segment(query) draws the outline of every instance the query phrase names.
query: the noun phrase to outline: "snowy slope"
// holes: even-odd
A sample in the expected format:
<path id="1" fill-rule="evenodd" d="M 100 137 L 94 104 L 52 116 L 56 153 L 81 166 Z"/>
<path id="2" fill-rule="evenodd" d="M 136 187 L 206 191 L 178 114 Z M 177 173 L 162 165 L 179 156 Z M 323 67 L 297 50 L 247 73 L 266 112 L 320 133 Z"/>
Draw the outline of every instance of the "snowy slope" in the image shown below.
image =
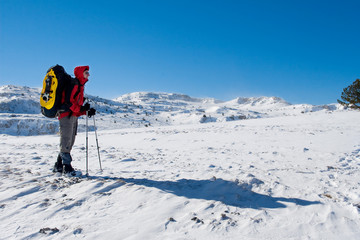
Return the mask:
<path id="1" fill-rule="evenodd" d="M 240 121 L 144 128 L 134 128 L 99 131 L 99 140 L 104 171 L 99 173 L 98 161 L 94 136 L 90 133 L 90 178 L 76 178 L 59 177 L 51 174 L 50 170 L 57 154 L 59 137 L 55 135 L 35 136 L 20 136 L 0 135 L 0 222 L 1 239 L 207 239 L 360 239 L 360 140 L 359 111 L 319 111 L 293 116 L 278 116 Z M 85 133 L 79 133 L 73 151 L 74 167 L 85 171 Z"/>
<path id="2" fill-rule="evenodd" d="M 41 89 L 25 87 L 21 87 L 10 85 L 0 86 L 0 113 L 24 113 L 37 114 L 41 112 L 39 108 L 39 104 L 40 94 Z"/>
<path id="3" fill-rule="evenodd" d="M 123 95 L 113 100 L 105 99 L 93 96 L 86 96 L 91 100 L 91 105 L 97 109 L 96 121 L 98 129 L 102 130 L 109 129 L 153 127 L 160 126 L 169 126 L 200 123 L 221 122 L 258 118 L 265 118 L 282 116 L 286 115 L 291 116 L 296 116 L 316 111 L 341 111 L 341 107 L 337 104 L 321 106 L 315 106 L 306 104 L 296 105 L 291 105 L 281 98 L 269 97 L 237 98 L 227 102 L 209 98 L 203 99 L 193 98 L 184 94 L 137 92 Z M 39 101 L 40 89 L 9 85 L 0 87 L 0 133 L 15 135 L 28 135 L 53 134 L 58 131 L 58 121 L 43 117 L 40 113 Z M 79 130 L 84 131 L 85 127 L 82 123 Z"/>

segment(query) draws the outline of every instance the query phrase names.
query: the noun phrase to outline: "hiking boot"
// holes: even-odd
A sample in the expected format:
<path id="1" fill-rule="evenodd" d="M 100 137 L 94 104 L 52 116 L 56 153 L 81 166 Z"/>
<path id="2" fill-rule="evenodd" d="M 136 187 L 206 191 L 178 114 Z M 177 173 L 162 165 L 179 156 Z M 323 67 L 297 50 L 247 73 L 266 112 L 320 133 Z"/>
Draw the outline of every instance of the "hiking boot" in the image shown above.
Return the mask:
<path id="1" fill-rule="evenodd" d="M 66 173 L 74 173 L 75 171 L 73 167 L 72 168 L 71 164 L 64 164 L 63 167 L 64 165 L 63 172 Z"/>
<path id="2" fill-rule="evenodd" d="M 54 166 L 53 169 L 54 174 L 56 172 L 61 172 L 63 171 L 63 167 L 62 160 L 60 156 L 60 155 L 59 153 L 57 160 L 57 161 Z"/>

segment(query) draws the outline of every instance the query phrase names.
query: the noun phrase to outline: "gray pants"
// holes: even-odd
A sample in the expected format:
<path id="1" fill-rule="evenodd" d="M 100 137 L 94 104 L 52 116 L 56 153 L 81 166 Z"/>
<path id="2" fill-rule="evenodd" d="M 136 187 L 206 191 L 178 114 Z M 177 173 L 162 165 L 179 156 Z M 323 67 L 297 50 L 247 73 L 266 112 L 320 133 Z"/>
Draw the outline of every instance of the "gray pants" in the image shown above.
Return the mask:
<path id="1" fill-rule="evenodd" d="M 70 153 L 74 144 L 76 135 L 77 133 L 78 121 L 78 117 L 74 116 L 69 116 L 71 117 L 64 117 L 59 120 L 60 124 L 60 149 L 61 155 L 64 155 L 69 156 L 70 158 L 65 157 L 66 159 L 62 156 L 63 160 L 62 158 L 64 164 L 70 164 L 71 161 Z"/>

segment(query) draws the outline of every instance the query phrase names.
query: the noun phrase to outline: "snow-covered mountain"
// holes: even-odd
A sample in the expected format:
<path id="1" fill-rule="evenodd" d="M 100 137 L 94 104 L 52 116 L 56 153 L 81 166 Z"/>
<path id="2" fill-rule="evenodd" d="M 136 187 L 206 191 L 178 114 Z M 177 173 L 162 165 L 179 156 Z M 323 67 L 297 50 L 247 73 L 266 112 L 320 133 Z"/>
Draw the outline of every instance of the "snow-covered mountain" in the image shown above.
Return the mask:
<path id="1" fill-rule="evenodd" d="M 279 106 L 285 106 L 292 105 L 279 97 L 255 97 L 247 98 L 239 97 L 229 102 L 233 102 L 239 104 L 253 106 L 266 106 L 270 107 Z"/>
<path id="2" fill-rule="evenodd" d="M 184 94 L 168 93 L 136 92 L 123 95 L 115 99 L 111 100 L 93 96 L 87 96 L 91 104 L 97 110 L 96 121 L 98 129 L 115 129 L 124 128 L 179 125 L 199 123 L 222 122 L 258 118 L 264 118 L 287 115 L 297 115 L 317 111 L 334 111 L 342 108 L 336 104 L 321 106 L 316 106 L 305 104 L 297 105 L 293 105 L 278 97 L 260 97 L 244 98 L 240 97 L 230 101 L 223 101 L 211 98 L 194 98 Z M 58 132 L 58 121 L 43 117 L 40 113 L 39 99 L 41 89 L 8 85 L 0 87 L 0 133 L 15 135 L 27 135 L 52 134 Z M 80 131 L 84 130 L 83 122 L 80 126 Z"/>
<path id="3" fill-rule="evenodd" d="M 8 85 L 0 87 L 0 113 L 23 113 L 36 114 L 40 113 L 39 104 L 40 93 L 41 89 L 35 88 L 23 87 Z"/>
<path id="4" fill-rule="evenodd" d="M 168 101 L 176 101 L 193 102 L 202 103 L 200 102 L 205 102 L 209 99 L 206 99 L 193 98 L 187 95 L 182 94 L 170 93 L 163 93 L 143 92 L 133 92 L 135 93 L 126 94 L 119 97 L 115 99 L 115 101 L 124 102 L 139 102 L 137 103 L 145 102 L 164 103 Z M 218 100 L 212 99 L 208 100 L 214 102 Z"/>

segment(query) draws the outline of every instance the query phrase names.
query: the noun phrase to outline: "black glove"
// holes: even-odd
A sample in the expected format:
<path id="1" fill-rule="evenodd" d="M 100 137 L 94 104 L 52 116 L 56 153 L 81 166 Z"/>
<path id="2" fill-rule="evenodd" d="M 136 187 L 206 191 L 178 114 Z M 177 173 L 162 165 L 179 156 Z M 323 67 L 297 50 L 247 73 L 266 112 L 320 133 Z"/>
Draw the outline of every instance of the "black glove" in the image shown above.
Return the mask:
<path id="1" fill-rule="evenodd" d="M 88 117 L 90 118 L 96 114 L 96 110 L 94 108 L 90 108 L 90 110 L 88 112 Z"/>
<path id="2" fill-rule="evenodd" d="M 80 111 L 83 111 L 81 112 L 85 111 L 89 111 L 90 107 L 90 105 L 91 104 L 87 103 L 83 106 L 81 106 Z"/>

